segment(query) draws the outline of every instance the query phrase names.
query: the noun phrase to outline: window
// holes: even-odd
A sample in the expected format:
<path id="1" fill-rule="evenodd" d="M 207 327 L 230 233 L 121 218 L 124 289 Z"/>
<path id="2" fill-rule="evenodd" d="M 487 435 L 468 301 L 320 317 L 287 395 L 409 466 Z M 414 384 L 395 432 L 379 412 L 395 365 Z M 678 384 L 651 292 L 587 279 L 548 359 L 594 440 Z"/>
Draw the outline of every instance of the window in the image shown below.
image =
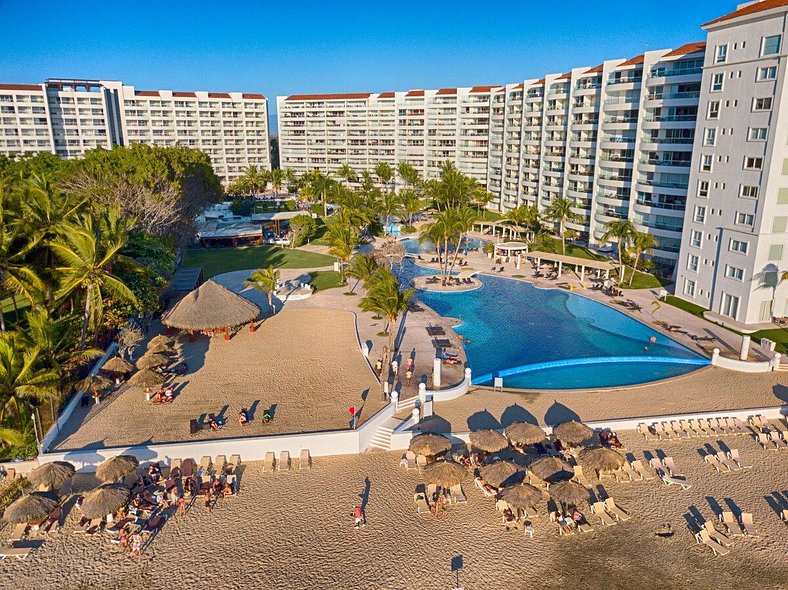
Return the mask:
<path id="1" fill-rule="evenodd" d="M 740 196 L 747 198 L 758 198 L 758 193 L 759 187 L 750 185 L 740 185 Z"/>
<path id="2" fill-rule="evenodd" d="M 711 172 L 713 160 L 713 156 L 708 154 L 702 156 L 700 170 L 702 172 Z"/>
<path id="3" fill-rule="evenodd" d="M 704 146 L 714 146 L 716 142 L 716 128 L 706 128 L 704 134 Z"/>
<path id="4" fill-rule="evenodd" d="M 694 271 L 692 272 L 697 272 L 699 264 L 699 257 L 693 254 L 689 254 L 687 262 L 687 270 Z"/>
<path id="5" fill-rule="evenodd" d="M 720 105 L 720 101 L 711 101 L 708 103 L 707 118 L 713 120 L 719 119 Z"/>
<path id="6" fill-rule="evenodd" d="M 719 45 L 716 47 L 715 58 L 715 63 L 725 63 L 727 60 L 727 52 L 728 48 L 727 44 L 723 45 Z"/>
<path id="7" fill-rule="evenodd" d="M 746 255 L 748 251 L 748 242 L 735 239 L 731 238 L 729 242 L 729 251 L 738 253 Z"/>
<path id="8" fill-rule="evenodd" d="M 740 268 L 731 266 L 726 264 L 725 275 L 726 277 L 741 281 L 743 280 L 744 270 Z"/>
<path id="9" fill-rule="evenodd" d="M 690 242 L 691 246 L 696 247 L 701 247 L 702 243 L 702 231 L 693 230 L 691 233 Z"/>
<path id="10" fill-rule="evenodd" d="M 767 128 L 757 127 L 759 128 L 749 128 L 748 133 L 748 141 L 765 141 L 767 138 Z"/>
<path id="11" fill-rule="evenodd" d="M 745 157 L 744 164 L 744 169 L 749 170 L 758 170 L 762 169 L 763 163 L 763 158 L 759 157 Z"/>
<path id="12" fill-rule="evenodd" d="M 749 226 L 753 226 L 754 222 L 754 217 L 752 214 L 740 213 L 742 212 L 736 214 L 736 224 L 741 225 Z"/>
<path id="13" fill-rule="evenodd" d="M 696 282 L 689 279 L 685 279 L 684 290 L 684 294 L 694 298 L 695 294 Z"/>
<path id="14" fill-rule="evenodd" d="M 698 223 L 705 223 L 706 207 L 704 206 L 695 206 L 694 213 L 694 221 Z"/>
<path id="15" fill-rule="evenodd" d="M 709 194 L 709 181 L 703 180 L 698 182 L 698 189 L 697 196 L 703 198 L 707 198 Z"/>
<path id="16" fill-rule="evenodd" d="M 761 55 L 763 56 L 776 54 L 780 52 L 781 42 L 781 35 L 774 35 L 772 36 L 764 37 L 762 43 L 762 48 Z"/>
<path id="17" fill-rule="evenodd" d="M 712 78 L 711 88 L 711 92 L 720 92 L 723 90 L 724 78 L 724 73 L 715 73 Z"/>
<path id="18" fill-rule="evenodd" d="M 774 244 L 770 245 L 768 253 L 768 261 L 778 262 L 782 260 L 784 248 L 783 244 Z"/>
<path id="19" fill-rule="evenodd" d="M 765 97 L 763 98 L 758 98 L 754 99 L 754 103 L 753 108 L 754 111 L 767 111 L 771 110 L 772 106 L 772 97 Z"/>
<path id="20" fill-rule="evenodd" d="M 774 80 L 777 76 L 777 66 L 770 66 L 766 67 L 762 67 L 758 69 L 757 77 L 757 81 Z"/>

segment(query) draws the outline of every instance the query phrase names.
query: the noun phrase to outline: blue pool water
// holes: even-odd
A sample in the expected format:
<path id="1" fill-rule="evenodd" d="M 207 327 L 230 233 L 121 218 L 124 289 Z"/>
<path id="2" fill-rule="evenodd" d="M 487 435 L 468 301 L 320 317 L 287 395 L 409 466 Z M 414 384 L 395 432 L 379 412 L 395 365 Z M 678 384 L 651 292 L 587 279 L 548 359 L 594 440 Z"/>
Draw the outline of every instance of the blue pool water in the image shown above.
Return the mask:
<path id="1" fill-rule="evenodd" d="M 490 385 L 495 376 L 503 377 L 505 387 L 536 389 L 568 389 L 633 385 L 680 375 L 707 365 L 709 361 L 664 335 L 614 309 L 568 291 L 538 289 L 526 282 L 480 274 L 483 286 L 477 290 L 454 293 L 419 291 L 416 297 L 442 316 L 458 318 L 463 323 L 454 330 L 470 341 L 465 347 L 475 384 Z M 407 261 L 400 272 L 405 281 L 415 275 L 434 273 Z M 651 337 L 657 338 L 655 343 L 649 343 Z"/>
<path id="2" fill-rule="evenodd" d="M 407 253 L 412 254 L 435 253 L 435 245 L 431 242 L 428 241 L 420 245 L 416 238 L 407 238 L 400 241 Z M 472 238 L 463 238 L 463 247 L 470 249 L 482 248 L 486 244 L 484 240 Z"/>

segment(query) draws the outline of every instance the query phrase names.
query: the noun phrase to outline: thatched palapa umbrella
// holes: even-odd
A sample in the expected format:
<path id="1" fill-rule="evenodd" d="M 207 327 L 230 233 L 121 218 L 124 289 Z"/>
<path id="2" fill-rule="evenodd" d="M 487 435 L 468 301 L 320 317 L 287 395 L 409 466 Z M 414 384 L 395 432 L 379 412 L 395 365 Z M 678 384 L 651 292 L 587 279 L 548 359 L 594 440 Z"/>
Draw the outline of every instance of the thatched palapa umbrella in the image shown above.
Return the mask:
<path id="1" fill-rule="evenodd" d="M 517 483 L 522 480 L 524 472 L 520 471 L 516 465 L 508 461 L 498 461 L 480 468 L 480 475 L 485 481 L 494 487 L 498 488 Z"/>
<path id="2" fill-rule="evenodd" d="M 625 462 L 624 456 L 612 449 L 601 447 L 585 449 L 579 454 L 578 460 L 581 465 L 596 470 L 597 472 L 606 471 L 614 471 L 622 467 Z"/>
<path id="3" fill-rule="evenodd" d="M 556 425 L 553 429 L 553 433 L 557 439 L 570 445 L 576 446 L 581 445 L 593 438 L 594 432 L 591 428 L 580 422 L 573 421 L 566 422 Z"/>
<path id="4" fill-rule="evenodd" d="M 34 469 L 27 477 L 31 484 L 37 487 L 45 487 L 49 489 L 57 490 L 67 481 L 75 475 L 75 468 L 71 463 L 59 461 L 54 462 L 46 463 Z"/>
<path id="5" fill-rule="evenodd" d="M 164 343 L 158 343 L 154 344 L 149 344 L 146 351 L 146 355 L 154 353 L 171 354 L 175 354 L 175 351 L 172 345 Z"/>
<path id="6" fill-rule="evenodd" d="M 183 298 L 170 310 L 163 315 L 162 322 L 166 327 L 186 330 L 190 333 L 212 330 L 224 331 L 226 339 L 229 339 L 229 329 L 255 321 L 260 313 L 260 308 L 252 302 L 211 280 L 208 280 Z"/>
<path id="7" fill-rule="evenodd" d="M 91 492 L 85 496 L 81 509 L 84 516 L 91 519 L 100 518 L 113 513 L 127 503 L 130 497 L 130 491 L 128 487 L 120 484 L 104 484 Z"/>
<path id="8" fill-rule="evenodd" d="M 532 462 L 528 467 L 530 471 L 539 478 L 550 483 L 556 482 L 564 479 L 568 479 L 572 477 L 574 473 L 572 467 L 564 461 L 556 457 L 542 457 Z"/>
<path id="9" fill-rule="evenodd" d="M 157 372 L 150 369 L 142 369 L 136 373 L 129 379 L 128 383 L 134 386 L 146 388 L 157 387 L 163 384 L 165 380 L 165 376 Z"/>
<path id="10" fill-rule="evenodd" d="M 452 461 L 439 461 L 425 467 L 422 475 L 426 483 L 438 485 L 444 487 L 450 487 L 461 483 L 467 476 L 467 472 L 464 467 Z"/>
<path id="11" fill-rule="evenodd" d="M 514 423 L 507 427 L 505 431 L 506 435 L 513 443 L 521 445 L 530 445 L 538 443 L 545 439 L 546 435 L 545 431 L 537 425 L 520 421 L 519 423 Z"/>
<path id="12" fill-rule="evenodd" d="M 137 369 L 149 369 L 169 365 L 172 363 L 172 359 L 161 353 L 147 353 L 137 360 L 136 365 Z"/>
<path id="13" fill-rule="evenodd" d="M 549 492 L 555 499 L 565 505 L 577 505 L 582 502 L 589 503 L 590 491 L 580 484 L 574 481 L 562 481 L 550 486 Z"/>
<path id="14" fill-rule="evenodd" d="M 12 524 L 26 523 L 44 518 L 54 510 L 56 509 L 59 503 L 57 496 L 49 492 L 33 492 L 18 499 L 5 509 L 3 516 L 4 520 Z"/>
<path id="15" fill-rule="evenodd" d="M 473 446 L 478 449 L 485 452 L 497 452 L 508 447 L 508 440 L 501 434 L 494 430 L 486 429 L 481 430 L 470 432 L 470 441 Z"/>
<path id="16" fill-rule="evenodd" d="M 542 492 L 537 488 L 529 484 L 523 484 L 503 489 L 500 497 L 513 507 L 526 509 L 534 506 L 542 500 Z"/>
<path id="17" fill-rule="evenodd" d="M 96 477 L 104 482 L 114 482 L 135 471 L 139 464 L 139 462 L 136 457 L 129 455 L 117 455 L 106 460 L 97 467 L 96 472 Z"/>
<path id="18" fill-rule="evenodd" d="M 427 433 L 418 435 L 412 438 L 409 445 L 409 450 L 418 455 L 432 456 L 444 453 L 451 449 L 452 443 L 448 438 L 438 434 Z"/>
<path id="19" fill-rule="evenodd" d="M 174 344 L 174 339 L 170 337 L 163 334 L 160 334 L 153 337 L 148 343 L 147 348 L 149 350 L 153 347 L 159 345 L 163 345 L 171 349 Z"/>
<path id="20" fill-rule="evenodd" d="M 91 375 L 77 382 L 75 385 L 76 391 L 95 392 L 111 387 L 113 384 L 111 380 L 99 375 Z"/>
<path id="21" fill-rule="evenodd" d="M 102 371 L 121 374 L 131 372 L 134 367 L 131 362 L 117 356 L 108 360 L 101 368 Z"/>

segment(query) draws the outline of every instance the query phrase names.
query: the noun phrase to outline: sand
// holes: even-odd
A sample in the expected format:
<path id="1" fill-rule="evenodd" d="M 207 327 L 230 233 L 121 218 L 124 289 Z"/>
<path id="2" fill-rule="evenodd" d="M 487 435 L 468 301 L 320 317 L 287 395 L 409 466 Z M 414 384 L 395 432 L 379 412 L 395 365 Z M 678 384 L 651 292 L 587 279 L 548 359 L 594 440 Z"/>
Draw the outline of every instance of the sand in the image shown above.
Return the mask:
<path id="1" fill-rule="evenodd" d="M 503 528 L 491 498 L 485 498 L 468 479 L 463 486 L 469 503 L 452 508 L 443 519 L 416 515 L 412 494 L 420 479 L 418 473 L 398 468 L 399 453 L 369 453 L 357 456 L 314 459 L 312 471 L 263 474 L 259 463 L 244 466 L 239 496 L 221 501 L 210 515 L 198 504 L 184 517 L 173 517 L 163 528 L 140 560 L 122 554 L 105 538 L 73 534 L 77 514 L 69 514 L 65 526 L 24 562 L 0 561 L 0 588 L 146 588 L 156 586 L 174 589 L 194 587 L 284 589 L 453 588 L 452 559 L 461 555 L 463 566 L 458 580 L 466 588 L 668 588 L 784 588 L 788 577 L 788 529 L 768 502 L 788 499 L 788 452 L 762 451 L 750 436 L 723 436 L 724 444 L 738 449 L 753 470 L 719 475 L 701 460 L 697 450 L 707 443 L 719 448 L 717 438 L 647 443 L 639 434 L 621 433 L 628 450 L 639 458 L 658 449 L 673 456 L 693 486 L 688 492 L 666 487 L 659 482 L 617 483 L 606 477 L 601 485 L 633 519 L 612 527 L 597 526 L 592 534 L 561 539 L 542 513 L 532 520 L 536 531 L 533 541 Z M 717 505 L 730 502 L 753 514 L 761 539 L 736 539 L 729 556 L 714 558 L 708 548 L 695 544 L 684 517 L 696 512 L 711 520 Z M 350 511 L 366 496 L 367 528 L 354 531 Z M 675 534 L 670 540 L 656 537 L 653 532 L 668 522 Z M 92 486 L 92 478 L 78 475 L 77 486 Z M 6 541 L 10 528 L 0 531 L 0 544 Z"/>

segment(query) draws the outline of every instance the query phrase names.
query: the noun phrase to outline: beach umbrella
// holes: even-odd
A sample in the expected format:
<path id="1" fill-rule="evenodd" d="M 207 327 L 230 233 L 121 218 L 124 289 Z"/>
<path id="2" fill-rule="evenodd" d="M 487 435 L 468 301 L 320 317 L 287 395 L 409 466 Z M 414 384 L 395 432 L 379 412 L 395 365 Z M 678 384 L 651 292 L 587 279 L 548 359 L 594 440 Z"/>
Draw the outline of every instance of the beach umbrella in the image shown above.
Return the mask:
<path id="1" fill-rule="evenodd" d="M 528 466 L 529 470 L 540 479 L 551 483 L 565 479 L 571 478 L 574 474 L 572 467 L 564 461 L 556 457 L 547 456 L 537 459 Z"/>
<path id="2" fill-rule="evenodd" d="M 147 348 L 149 350 L 153 347 L 159 345 L 164 345 L 170 348 L 174 346 L 174 339 L 163 334 L 155 335 L 148 343 Z"/>
<path id="3" fill-rule="evenodd" d="M 174 354 L 175 351 L 172 344 L 161 343 L 149 344 L 146 351 L 146 355 L 153 353 Z"/>
<path id="4" fill-rule="evenodd" d="M 130 497 L 130 491 L 128 487 L 120 484 L 104 484 L 94 490 L 85 496 L 81 509 L 84 516 L 91 519 L 101 518 L 116 511 L 127 503 Z"/>
<path id="5" fill-rule="evenodd" d="M 103 482 L 114 482 L 135 471 L 139 464 L 139 462 L 136 457 L 129 455 L 117 455 L 106 460 L 100 464 L 96 470 L 96 477 Z"/>
<path id="6" fill-rule="evenodd" d="M 537 488 L 529 484 L 522 484 L 506 488 L 501 491 L 501 498 L 515 508 L 528 508 L 534 506 L 542 500 L 542 492 Z"/>
<path id="7" fill-rule="evenodd" d="M 5 509 L 3 516 L 4 520 L 11 524 L 15 524 L 26 523 L 44 518 L 58 507 L 59 501 L 56 495 L 50 492 L 33 492 L 18 499 Z"/>
<path id="8" fill-rule="evenodd" d="M 233 292 L 212 280 L 208 280 L 184 297 L 162 316 L 162 323 L 167 327 L 199 332 L 205 330 L 213 330 L 237 327 L 255 321 L 260 313 L 260 308 L 249 300 Z"/>
<path id="9" fill-rule="evenodd" d="M 612 449 L 601 447 L 583 449 L 579 454 L 578 461 L 583 467 L 587 467 L 596 470 L 597 472 L 604 471 L 613 471 L 622 467 L 625 462 L 624 456 Z"/>
<path id="10" fill-rule="evenodd" d="M 488 429 L 475 431 L 470 433 L 470 441 L 473 446 L 478 449 L 485 452 L 497 452 L 508 447 L 509 443 L 506 437 L 496 431 Z"/>
<path id="11" fill-rule="evenodd" d="M 558 501 L 566 505 L 577 505 L 582 502 L 589 503 L 589 490 L 580 484 L 574 481 L 562 481 L 550 486 L 549 491 L 550 495 Z"/>
<path id="12" fill-rule="evenodd" d="M 480 468 L 480 475 L 485 481 L 494 487 L 498 488 L 521 481 L 524 474 L 514 463 L 507 461 L 498 461 Z"/>
<path id="13" fill-rule="evenodd" d="M 102 365 L 101 370 L 113 373 L 127 373 L 133 370 L 134 367 L 131 362 L 117 356 L 110 359 Z"/>
<path id="14" fill-rule="evenodd" d="M 75 385 L 77 391 L 93 392 L 108 388 L 113 385 L 112 381 L 100 375 L 91 375 L 77 382 Z"/>
<path id="15" fill-rule="evenodd" d="M 418 455 L 432 456 L 444 453 L 451 449 L 452 443 L 448 438 L 438 434 L 427 433 L 415 436 L 410 441 L 409 450 Z"/>
<path id="16" fill-rule="evenodd" d="M 75 468 L 71 463 L 59 461 L 46 463 L 34 469 L 27 477 L 31 484 L 37 487 L 44 486 L 51 489 L 58 489 L 75 474 Z"/>
<path id="17" fill-rule="evenodd" d="M 137 369 L 148 369 L 165 366 L 172 363 L 172 359 L 161 353 L 147 353 L 137 360 L 136 365 Z"/>
<path id="18" fill-rule="evenodd" d="M 157 372 L 150 369 L 142 369 L 133 375 L 128 381 L 131 385 L 144 388 L 157 387 L 163 384 L 165 380 L 165 376 Z"/>
<path id="19" fill-rule="evenodd" d="M 438 485 L 444 487 L 450 487 L 461 483 L 467 476 L 467 472 L 464 467 L 452 461 L 439 461 L 429 465 L 424 468 L 422 475 L 426 483 Z"/>
<path id="20" fill-rule="evenodd" d="M 581 445 L 593 438 L 594 432 L 591 428 L 580 422 L 573 421 L 566 422 L 556 425 L 553 429 L 553 433 L 557 439 L 570 445 Z"/>
<path id="21" fill-rule="evenodd" d="M 537 425 L 524 422 L 519 422 L 512 424 L 505 429 L 506 436 L 514 443 L 521 445 L 532 445 L 541 442 L 546 436 L 545 431 Z"/>

